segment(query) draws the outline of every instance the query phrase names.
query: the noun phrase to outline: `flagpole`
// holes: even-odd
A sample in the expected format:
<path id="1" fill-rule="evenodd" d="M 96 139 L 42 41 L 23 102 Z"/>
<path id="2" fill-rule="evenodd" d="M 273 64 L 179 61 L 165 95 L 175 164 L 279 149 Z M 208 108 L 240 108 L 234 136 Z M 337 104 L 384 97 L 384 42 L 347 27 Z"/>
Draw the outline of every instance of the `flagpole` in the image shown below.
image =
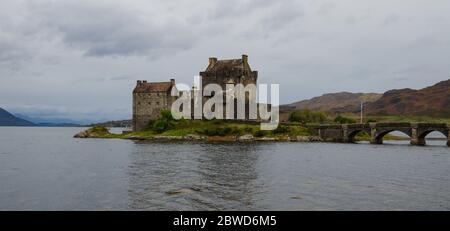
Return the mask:
<path id="1" fill-rule="evenodd" d="M 361 101 L 360 106 L 360 122 L 362 125 L 363 121 L 363 101 Z"/>

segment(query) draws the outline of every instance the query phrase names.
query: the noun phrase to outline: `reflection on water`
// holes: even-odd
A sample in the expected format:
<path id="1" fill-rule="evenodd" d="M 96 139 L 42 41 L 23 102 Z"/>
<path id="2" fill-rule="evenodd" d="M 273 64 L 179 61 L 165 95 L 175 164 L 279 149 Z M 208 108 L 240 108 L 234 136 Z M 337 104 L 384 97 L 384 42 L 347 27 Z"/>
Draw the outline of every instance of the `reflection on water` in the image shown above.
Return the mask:
<path id="1" fill-rule="evenodd" d="M 2 127 L 0 133 L 0 210 L 107 210 L 111 209 L 132 210 L 450 210 L 450 151 L 443 140 L 429 140 L 426 147 L 409 146 L 409 141 L 391 141 L 384 145 L 316 143 L 188 143 L 183 142 L 167 143 L 135 142 L 127 140 L 75 139 L 71 136 L 83 128 L 24 128 Z"/>
<path id="2" fill-rule="evenodd" d="M 132 200 L 130 205 L 132 209 L 197 209 L 201 210 L 222 209 L 231 209 L 241 205 L 248 206 L 252 205 L 251 196 L 255 186 L 250 183 L 257 178 L 255 166 L 258 157 L 257 152 L 258 146 L 245 144 L 241 145 L 219 144 L 211 145 L 200 143 L 194 145 L 187 143 L 147 143 L 143 142 L 137 144 L 132 156 L 128 173 L 130 177 L 130 190 Z M 161 198 L 167 198 L 167 201 L 162 201 Z"/>

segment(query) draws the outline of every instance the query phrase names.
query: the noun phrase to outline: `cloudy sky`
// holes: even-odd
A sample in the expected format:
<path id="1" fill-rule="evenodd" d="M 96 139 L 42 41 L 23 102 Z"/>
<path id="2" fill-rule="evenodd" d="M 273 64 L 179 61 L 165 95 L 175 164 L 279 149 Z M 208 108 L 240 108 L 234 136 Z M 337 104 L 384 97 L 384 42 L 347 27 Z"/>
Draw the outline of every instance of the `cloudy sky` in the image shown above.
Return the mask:
<path id="1" fill-rule="evenodd" d="M 381 92 L 395 88 L 421 88 L 450 78 L 450 0 L 338 0 L 273 1 L 269 0 L 185 1 L 148 0 L 136 1 L 97 1 L 74 0 L 43 1 L 0 0 L 0 106 L 10 111 L 32 116 L 80 119 L 123 119 L 131 117 L 131 92 L 137 80 L 160 81 L 176 78 L 177 82 L 192 83 L 194 76 L 207 67 L 208 57 L 229 58 L 238 58 L 244 53 L 249 54 L 249 62 L 254 70 L 259 70 L 259 83 L 280 83 L 280 103 L 287 103 L 331 92 L 345 91 L 356 92 Z"/>

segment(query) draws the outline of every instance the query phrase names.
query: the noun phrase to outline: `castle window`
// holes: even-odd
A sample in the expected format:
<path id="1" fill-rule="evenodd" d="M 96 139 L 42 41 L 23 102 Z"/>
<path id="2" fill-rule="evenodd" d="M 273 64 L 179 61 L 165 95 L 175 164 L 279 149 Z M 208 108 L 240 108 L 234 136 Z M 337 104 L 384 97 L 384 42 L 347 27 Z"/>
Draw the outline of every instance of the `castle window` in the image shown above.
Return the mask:
<path id="1" fill-rule="evenodd" d="M 148 102 L 148 105 L 151 105 L 151 102 Z"/>
<path id="2" fill-rule="evenodd" d="M 159 102 L 156 102 L 157 105 L 159 105 Z"/>

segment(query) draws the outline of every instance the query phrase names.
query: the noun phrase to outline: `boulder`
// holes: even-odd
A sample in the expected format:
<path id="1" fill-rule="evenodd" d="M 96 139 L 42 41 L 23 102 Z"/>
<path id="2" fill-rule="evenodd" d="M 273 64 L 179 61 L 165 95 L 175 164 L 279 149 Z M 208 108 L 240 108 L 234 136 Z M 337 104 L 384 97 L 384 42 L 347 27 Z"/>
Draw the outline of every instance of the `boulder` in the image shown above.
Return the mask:
<path id="1" fill-rule="evenodd" d="M 199 135 L 193 134 L 189 134 L 185 136 L 184 135 L 184 139 L 189 140 L 202 140 L 205 138 Z"/>
<path id="2" fill-rule="evenodd" d="M 258 141 L 276 141 L 276 138 L 272 137 L 259 137 L 254 140 Z"/>
<path id="3" fill-rule="evenodd" d="M 218 142 L 228 142 L 235 141 L 237 140 L 235 136 L 210 136 L 206 139 L 209 141 Z"/>
<path id="4" fill-rule="evenodd" d="M 291 138 L 287 136 L 280 136 L 282 137 L 277 137 L 276 140 L 279 141 L 291 141 Z"/>
<path id="5" fill-rule="evenodd" d="M 317 136 L 310 136 L 309 139 L 310 142 L 318 142 L 323 141 L 321 137 Z"/>
<path id="6" fill-rule="evenodd" d="M 101 138 L 106 136 L 110 134 L 107 128 L 102 126 L 95 126 L 93 127 L 88 129 L 84 131 L 79 132 L 78 134 L 74 135 L 74 138 Z"/>
<path id="7" fill-rule="evenodd" d="M 310 137 L 308 136 L 296 136 L 294 140 L 293 138 L 293 140 L 301 142 L 308 142 L 310 141 Z"/>
<path id="8" fill-rule="evenodd" d="M 80 132 L 75 135 L 74 134 L 74 138 L 88 138 L 88 134 L 87 131 L 82 131 Z"/>
<path id="9" fill-rule="evenodd" d="M 250 134 L 246 134 L 244 135 L 243 135 L 239 137 L 238 136 L 238 141 L 252 141 L 254 140 L 254 136 Z"/>
<path id="10" fill-rule="evenodd" d="M 160 140 L 181 140 L 184 138 L 180 136 L 167 136 L 157 135 L 152 137 L 155 139 Z"/>

